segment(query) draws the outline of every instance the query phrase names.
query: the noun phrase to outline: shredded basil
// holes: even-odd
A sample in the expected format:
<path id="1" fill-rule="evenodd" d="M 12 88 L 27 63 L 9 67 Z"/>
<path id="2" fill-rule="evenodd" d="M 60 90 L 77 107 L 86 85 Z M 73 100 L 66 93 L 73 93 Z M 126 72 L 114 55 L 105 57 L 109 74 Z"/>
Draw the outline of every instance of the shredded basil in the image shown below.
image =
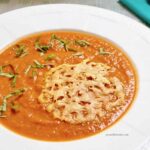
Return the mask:
<path id="1" fill-rule="evenodd" d="M 19 96 L 23 94 L 26 90 L 26 88 L 20 88 L 22 89 L 18 89 L 14 91 L 3 97 L 2 104 L 0 107 L 0 118 L 2 116 L 3 118 L 3 112 L 6 112 L 7 110 L 7 100 L 12 97 L 15 96 Z"/>
<path id="2" fill-rule="evenodd" d="M 39 43 L 39 39 L 38 38 L 35 42 L 35 47 L 37 50 L 38 51 L 42 53 L 45 53 L 51 48 L 51 44 L 45 45 L 43 45 Z"/>
<path id="3" fill-rule="evenodd" d="M 12 87 L 15 87 L 16 85 L 17 76 L 16 73 L 12 79 L 12 82 L 11 83 Z"/>
<path id="4" fill-rule="evenodd" d="M 3 72 L 3 66 L 0 66 L 0 72 Z"/>
<path id="5" fill-rule="evenodd" d="M 23 45 L 17 45 L 17 48 L 15 52 L 17 58 L 18 57 L 22 57 L 27 55 L 28 53 L 25 46 Z"/>
<path id="6" fill-rule="evenodd" d="M 12 73 L 10 73 L 0 72 L 0 76 L 6 77 L 9 78 L 13 78 L 15 75 Z"/>
<path id="7" fill-rule="evenodd" d="M 78 51 L 72 48 L 68 48 L 68 51 L 76 52 Z"/>
<path id="8" fill-rule="evenodd" d="M 50 54 L 44 59 L 47 61 L 54 59 L 56 56 L 56 54 Z"/>
<path id="9" fill-rule="evenodd" d="M 37 76 L 37 71 L 33 70 L 32 71 L 32 78 L 35 78 L 33 77 Z"/>
<path id="10" fill-rule="evenodd" d="M 0 107 L 0 112 L 2 112 L 6 111 L 7 103 L 5 98 L 4 96 L 2 103 L 2 105 Z"/>
<path id="11" fill-rule="evenodd" d="M 12 82 L 11 83 L 12 87 L 15 87 L 17 78 L 17 74 L 9 73 L 3 72 L 3 68 L 2 70 L 3 66 L 1 66 L 0 72 L 0 76 L 6 77 L 12 79 Z"/>
<path id="12" fill-rule="evenodd" d="M 27 89 L 25 88 L 20 88 L 22 89 L 18 89 L 10 93 L 3 98 L 6 99 L 6 100 L 11 97 L 14 96 L 18 96 L 23 94 Z"/>
<path id="13" fill-rule="evenodd" d="M 15 104 L 17 103 L 12 102 L 10 106 L 11 108 L 14 112 L 18 112 L 20 109 L 21 105 L 19 103 Z"/>
<path id="14" fill-rule="evenodd" d="M 30 64 L 25 71 L 23 72 L 27 75 L 30 70 L 32 66 Z"/>
<path id="15" fill-rule="evenodd" d="M 26 76 L 32 68 L 32 77 L 33 77 L 33 74 L 35 74 L 36 71 L 34 71 L 34 69 L 43 69 L 46 66 L 42 64 L 39 61 L 35 60 L 33 62 L 34 62 L 34 64 L 30 65 L 25 70 L 24 72 Z M 33 73 L 34 72 L 34 73 Z M 36 73 L 37 74 L 37 73 Z M 34 76 L 35 76 L 35 75 Z"/>
<path id="16" fill-rule="evenodd" d="M 102 55 L 109 55 L 113 53 L 110 52 L 106 52 L 104 48 L 99 48 L 99 54 Z"/>
<path id="17" fill-rule="evenodd" d="M 53 40 L 57 40 L 60 44 L 61 48 L 62 46 L 67 52 L 68 50 L 68 44 L 69 42 L 65 40 L 63 40 L 55 35 L 56 34 L 52 34 L 51 37 L 51 43 Z"/>
<path id="18" fill-rule="evenodd" d="M 51 35 L 51 40 L 58 39 L 58 37 L 54 34 Z"/>
<path id="19" fill-rule="evenodd" d="M 36 60 L 34 60 L 34 65 L 32 65 L 32 68 L 38 68 L 39 69 L 44 68 L 44 65 L 39 62 Z"/>
<path id="20" fill-rule="evenodd" d="M 82 52 L 78 52 L 72 55 L 75 56 L 79 56 L 77 57 L 83 56 L 83 53 Z"/>
<path id="21" fill-rule="evenodd" d="M 84 40 L 75 40 L 75 44 L 81 46 L 81 47 L 90 46 L 90 43 L 88 41 Z"/>

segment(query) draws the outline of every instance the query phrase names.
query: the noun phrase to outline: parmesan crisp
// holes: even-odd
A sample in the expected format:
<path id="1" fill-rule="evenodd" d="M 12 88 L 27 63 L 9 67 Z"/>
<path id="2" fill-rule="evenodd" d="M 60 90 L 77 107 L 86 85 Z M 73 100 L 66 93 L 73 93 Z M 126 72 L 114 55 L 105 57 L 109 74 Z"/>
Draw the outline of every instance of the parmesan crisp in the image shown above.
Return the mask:
<path id="1" fill-rule="evenodd" d="M 45 79 L 45 84 L 39 97 L 39 101 L 42 105 L 48 112 L 52 113 L 53 117 L 72 124 L 77 124 L 92 121 L 98 121 L 100 122 L 103 117 L 109 112 L 110 112 L 115 108 L 124 104 L 125 99 L 125 95 L 123 83 L 116 77 L 110 77 L 109 74 L 112 68 L 102 63 L 97 63 L 93 62 L 83 61 L 82 63 L 76 64 L 63 64 L 52 69 L 47 72 Z"/>

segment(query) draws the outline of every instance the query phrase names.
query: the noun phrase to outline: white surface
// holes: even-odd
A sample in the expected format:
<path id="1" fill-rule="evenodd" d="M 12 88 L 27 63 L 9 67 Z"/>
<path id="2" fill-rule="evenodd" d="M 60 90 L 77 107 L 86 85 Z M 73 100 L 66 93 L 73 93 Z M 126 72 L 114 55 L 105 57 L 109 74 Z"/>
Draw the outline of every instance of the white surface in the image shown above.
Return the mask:
<path id="1" fill-rule="evenodd" d="M 63 29 L 72 29 L 81 30 L 97 34 L 105 37 L 116 43 L 125 50 L 125 51 L 132 59 L 135 64 L 138 71 L 139 77 L 139 88 L 138 95 L 132 107 L 128 113 L 116 124 L 110 128 L 103 132 L 95 136 L 94 136 L 80 140 L 69 142 L 45 142 L 33 140 L 20 136 L 11 132 L 3 127 L 0 127 L 0 149 L 4 150 L 8 150 L 12 149 L 17 150 L 30 150 L 28 149 L 37 150 L 84 150 L 82 149 L 91 150 L 132 150 L 136 149 L 143 150 L 143 144 L 147 146 L 144 150 L 148 150 L 149 144 L 145 144 L 147 140 L 150 135 L 150 102 L 149 98 L 150 80 L 150 71 L 149 67 L 150 63 L 150 31 L 145 27 L 141 24 L 134 21 L 126 17 L 116 13 L 107 10 L 101 9 L 94 7 L 75 5 L 43 5 L 39 6 L 25 8 L 13 11 L 0 15 L 0 47 L 1 49 L 11 42 L 22 36 L 27 34 L 44 30 Z M 115 136 L 110 135 L 115 133 Z"/>

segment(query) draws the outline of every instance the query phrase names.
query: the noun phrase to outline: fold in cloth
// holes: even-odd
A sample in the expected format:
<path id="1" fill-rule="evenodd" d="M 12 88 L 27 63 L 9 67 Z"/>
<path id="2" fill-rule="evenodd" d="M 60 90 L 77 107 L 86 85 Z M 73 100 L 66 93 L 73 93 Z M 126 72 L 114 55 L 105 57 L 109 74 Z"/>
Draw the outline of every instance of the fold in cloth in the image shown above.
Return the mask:
<path id="1" fill-rule="evenodd" d="M 148 0 L 119 0 L 120 3 L 125 6 L 134 13 L 145 22 L 150 25 L 150 3 L 149 5 Z"/>

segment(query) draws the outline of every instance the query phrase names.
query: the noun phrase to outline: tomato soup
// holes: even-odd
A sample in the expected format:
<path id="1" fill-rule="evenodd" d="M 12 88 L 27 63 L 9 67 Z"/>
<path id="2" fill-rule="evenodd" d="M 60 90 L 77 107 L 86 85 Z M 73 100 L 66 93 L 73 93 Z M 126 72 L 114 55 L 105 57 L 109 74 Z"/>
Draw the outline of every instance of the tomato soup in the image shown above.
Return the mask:
<path id="1" fill-rule="evenodd" d="M 19 134 L 30 138 L 47 141 L 66 141 L 84 138 L 99 133 L 113 124 L 122 116 L 125 114 L 135 97 L 137 89 L 137 78 L 135 69 L 132 63 L 126 54 L 121 49 L 111 42 L 101 37 L 91 34 L 75 31 L 65 31 L 61 30 L 59 31 L 50 31 L 33 34 L 20 39 L 5 49 L 0 55 L 0 123 L 7 128 Z M 107 115 L 101 118 L 101 122 L 89 121 L 81 123 L 76 123 L 76 124 L 65 121 L 58 118 L 54 118 L 53 114 L 44 109 L 38 99 L 43 88 L 45 75 L 51 69 L 64 64 L 79 64 L 85 60 L 88 60 L 95 63 L 102 63 L 107 65 L 112 69 L 111 76 L 118 77 L 124 88 L 124 104 L 117 109 L 113 109 L 109 112 L 105 111 Z"/>

